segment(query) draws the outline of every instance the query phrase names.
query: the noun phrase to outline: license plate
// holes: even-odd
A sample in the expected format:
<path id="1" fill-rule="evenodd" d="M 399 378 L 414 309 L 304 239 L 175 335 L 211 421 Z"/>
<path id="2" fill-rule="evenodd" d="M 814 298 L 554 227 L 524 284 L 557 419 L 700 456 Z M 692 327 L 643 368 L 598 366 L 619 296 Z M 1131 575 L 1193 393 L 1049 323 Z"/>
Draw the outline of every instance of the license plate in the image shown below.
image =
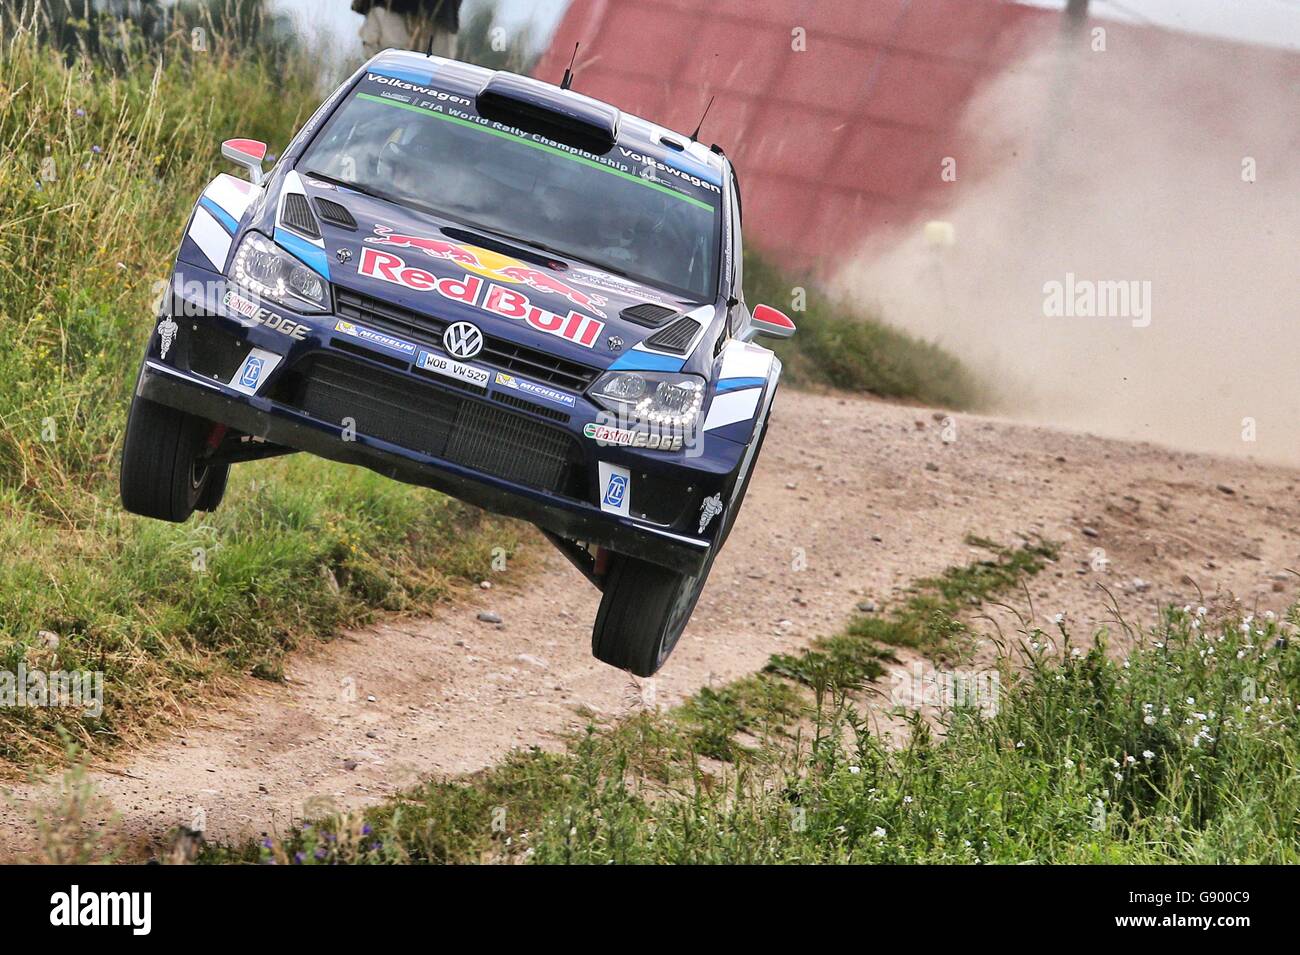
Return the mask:
<path id="1" fill-rule="evenodd" d="M 490 376 L 489 370 L 460 362 L 445 356 L 421 350 L 417 358 L 417 367 L 442 376 L 467 382 L 477 387 L 486 389 Z"/>

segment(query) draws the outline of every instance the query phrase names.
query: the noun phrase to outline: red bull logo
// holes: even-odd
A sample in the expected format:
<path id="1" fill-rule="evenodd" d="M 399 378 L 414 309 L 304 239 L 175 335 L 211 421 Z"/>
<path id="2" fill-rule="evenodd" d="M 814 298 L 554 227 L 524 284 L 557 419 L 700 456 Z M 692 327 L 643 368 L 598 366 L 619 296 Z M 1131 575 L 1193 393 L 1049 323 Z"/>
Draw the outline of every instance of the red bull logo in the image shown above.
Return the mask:
<path id="1" fill-rule="evenodd" d="M 377 225 L 373 228 L 376 234 L 365 239 L 367 243 L 388 245 L 400 248 L 408 248 L 418 250 L 433 258 L 452 261 L 466 267 L 482 267 L 479 255 L 471 248 L 449 241 L 426 237 L 397 233 L 382 225 Z"/>
<path id="2" fill-rule="evenodd" d="M 513 266 L 499 270 L 499 275 L 527 285 L 535 290 L 564 296 L 569 302 L 604 318 L 606 313 L 600 308 L 608 303 L 603 296 L 591 295 L 576 289 L 544 271 L 523 266 Z"/>
<path id="3" fill-rule="evenodd" d="M 606 298 L 597 294 L 589 294 L 575 288 L 543 270 L 531 267 L 515 258 L 483 248 L 464 245 L 442 239 L 393 232 L 390 228 L 376 224 L 374 228 L 375 235 L 366 238 L 365 243 L 417 250 L 432 258 L 456 263 L 467 271 L 495 280 L 523 284 L 539 292 L 561 296 L 573 305 L 586 310 L 603 319 L 607 317 L 602 307 L 608 303 Z"/>
<path id="4" fill-rule="evenodd" d="M 502 317 L 523 322 L 537 331 L 562 338 L 586 348 L 593 348 L 605 326 L 603 322 L 570 309 L 567 314 L 559 314 L 534 304 L 527 295 L 517 289 L 493 283 L 486 283 L 479 276 L 467 274 L 460 277 L 439 277 L 424 269 L 409 265 L 402 257 L 388 250 L 364 247 L 358 267 L 359 274 L 422 292 L 434 292 L 445 298 L 474 306 Z"/>

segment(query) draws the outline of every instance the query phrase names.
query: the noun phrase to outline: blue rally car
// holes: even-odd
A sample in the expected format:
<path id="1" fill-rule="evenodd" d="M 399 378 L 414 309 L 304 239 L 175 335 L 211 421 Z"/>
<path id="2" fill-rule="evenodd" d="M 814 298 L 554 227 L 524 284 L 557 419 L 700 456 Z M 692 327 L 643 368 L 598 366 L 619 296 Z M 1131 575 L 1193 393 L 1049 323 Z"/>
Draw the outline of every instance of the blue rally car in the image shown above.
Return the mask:
<path id="1" fill-rule="evenodd" d="M 767 306 L 745 307 L 741 284 L 741 204 L 735 175 L 724 153 L 562 87 L 413 52 L 389 50 L 372 59 L 325 101 L 264 177 L 265 144 L 237 139 L 223 143 L 223 155 L 247 169 L 248 179 L 218 174 L 193 209 L 138 379 L 124 443 L 120 494 L 128 511 L 174 522 L 219 505 L 231 464 L 296 450 L 362 466 L 537 525 L 603 594 L 592 636 L 595 657 L 644 677 L 657 671 L 674 648 L 737 514 L 763 440 L 782 365 L 770 351 L 751 342 L 758 335 L 789 336 L 795 328 L 785 315 Z"/>

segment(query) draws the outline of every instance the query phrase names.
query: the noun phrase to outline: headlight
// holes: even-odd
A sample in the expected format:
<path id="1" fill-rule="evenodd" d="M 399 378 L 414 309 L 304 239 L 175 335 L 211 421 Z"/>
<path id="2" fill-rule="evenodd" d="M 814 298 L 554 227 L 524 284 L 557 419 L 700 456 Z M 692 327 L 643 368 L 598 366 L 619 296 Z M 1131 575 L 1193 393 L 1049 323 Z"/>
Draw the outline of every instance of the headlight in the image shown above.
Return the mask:
<path id="1" fill-rule="evenodd" d="M 645 372 L 612 371 L 601 376 L 589 392 L 594 402 L 634 423 L 640 422 L 675 430 L 689 430 L 695 426 L 702 406 L 704 390 L 704 379 L 691 375 Z"/>
<path id="2" fill-rule="evenodd" d="M 330 299 L 328 283 L 294 256 L 261 234 L 249 231 L 242 242 L 235 256 L 231 271 L 234 282 L 255 296 L 301 312 L 329 311 Z"/>

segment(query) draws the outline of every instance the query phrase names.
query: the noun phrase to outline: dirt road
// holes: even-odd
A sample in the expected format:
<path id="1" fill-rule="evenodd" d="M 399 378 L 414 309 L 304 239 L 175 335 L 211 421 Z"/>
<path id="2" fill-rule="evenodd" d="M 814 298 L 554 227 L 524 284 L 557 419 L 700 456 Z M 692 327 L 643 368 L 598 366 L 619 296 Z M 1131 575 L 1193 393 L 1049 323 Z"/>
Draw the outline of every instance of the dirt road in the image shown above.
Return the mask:
<path id="1" fill-rule="evenodd" d="M 370 803 L 421 777 L 454 775 L 492 764 L 512 747 L 556 744 L 556 732 L 584 723 L 583 708 L 612 715 L 649 700 L 669 706 L 700 686 L 752 672 L 774 651 L 790 650 L 838 627 L 861 601 L 884 606 L 911 580 L 984 555 L 963 542 L 969 533 L 1011 544 L 1033 533 L 1062 543 L 1061 560 L 1029 585 L 1040 622 L 1062 612 L 1071 630 L 1084 636 L 1108 618 L 1101 583 L 1114 594 L 1129 622 L 1147 622 L 1158 603 L 1196 601 L 1229 591 L 1253 608 L 1280 610 L 1296 597 L 1300 559 L 1300 471 L 962 415 L 946 424 L 929 410 L 786 390 L 777 399 L 771 432 L 739 522 L 675 655 L 651 686 L 594 662 L 588 648 L 598 594 L 557 554 L 544 554 L 528 579 L 502 572 L 475 600 L 426 619 L 397 619 L 341 638 L 291 661 L 283 687 L 251 682 L 247 697 L 214 706 L 149 747 L 94 773 L 96 785 L 121 815 L 116 827 L 140 845 L 198 820 L 211 838 L 229 839 L 282 828 L 305 812 Z M 29 810 L 50 791 L 32 786 L 15 788 L 11 806 L 0 809 L 0 855 L 19 853 L 32 843 Z M 499 626 L 476 619 L 480 610 L 499 614 Z"/>

